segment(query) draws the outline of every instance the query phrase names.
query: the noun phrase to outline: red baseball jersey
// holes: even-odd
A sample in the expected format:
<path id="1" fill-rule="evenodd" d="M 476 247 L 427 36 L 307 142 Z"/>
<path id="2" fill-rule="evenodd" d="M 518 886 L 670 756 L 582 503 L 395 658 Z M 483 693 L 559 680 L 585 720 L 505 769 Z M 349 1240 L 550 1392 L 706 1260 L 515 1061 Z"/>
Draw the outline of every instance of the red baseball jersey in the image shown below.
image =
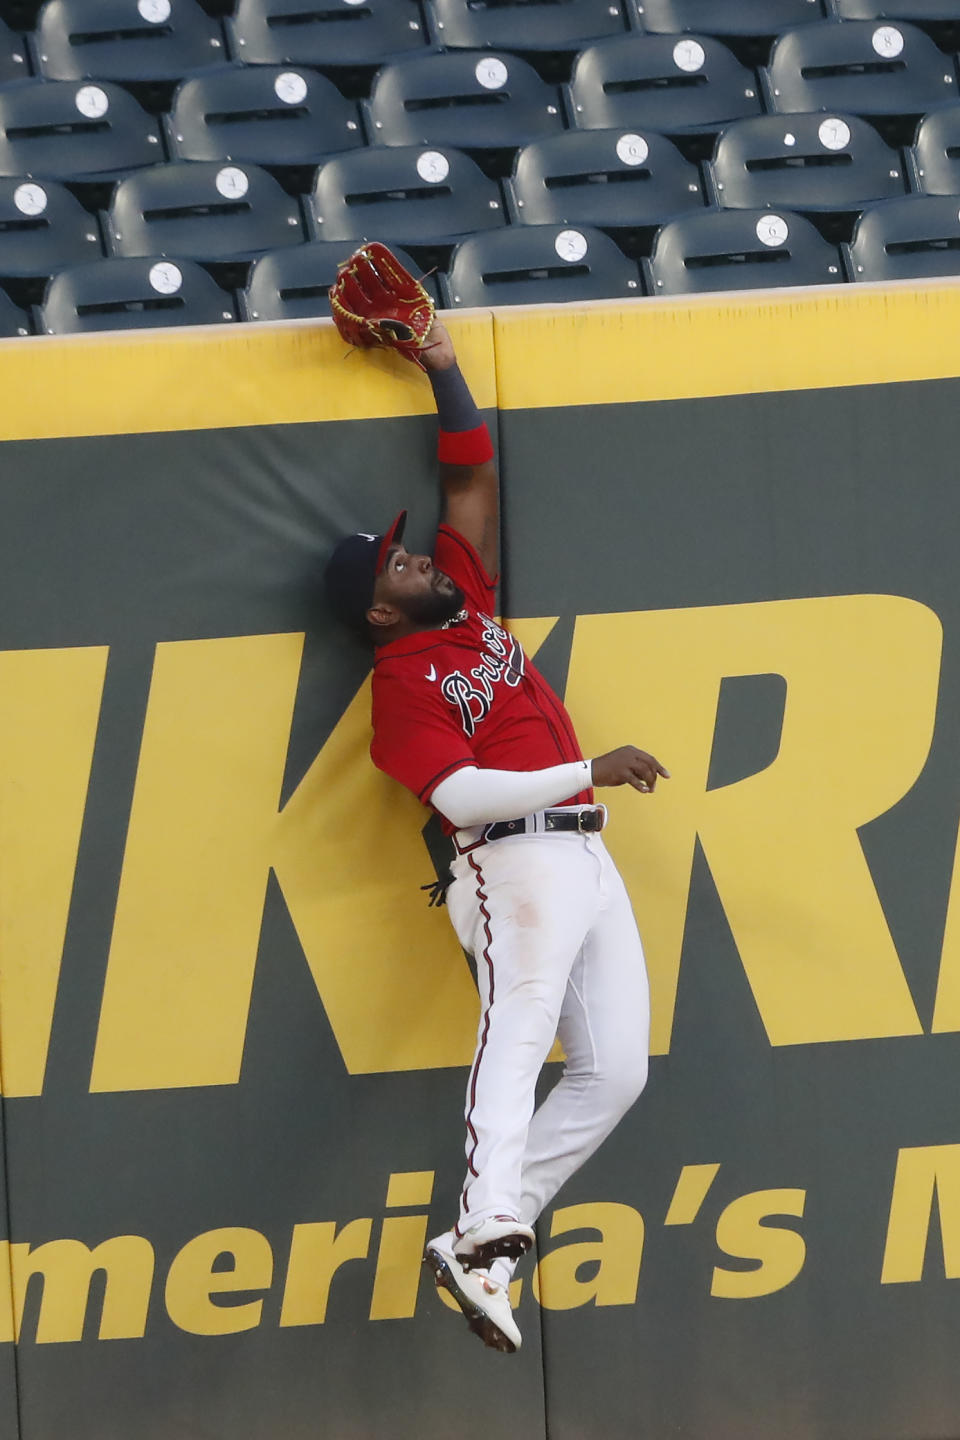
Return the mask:
<path id="1" fill-rule="evenodd" d="M 461 534 L 445 524 L 438 529 L 433 562 L 462 588 L 465 596 L 465 617 L 448 626 L 403 637 L 382 646 L 376 651 L 372 689 L 373 740 L 370 751 L 375 764 L 428 804 L 435 786 L 465 765 L 528 772 L 583 758 L 570 718 L 558 697 L 528 659 L 518 641 L 494 621 L 495 583 L 486 573 L 477 551 Z M 593 803 L 593 791 L 585 789 L 562 804 Z"/>

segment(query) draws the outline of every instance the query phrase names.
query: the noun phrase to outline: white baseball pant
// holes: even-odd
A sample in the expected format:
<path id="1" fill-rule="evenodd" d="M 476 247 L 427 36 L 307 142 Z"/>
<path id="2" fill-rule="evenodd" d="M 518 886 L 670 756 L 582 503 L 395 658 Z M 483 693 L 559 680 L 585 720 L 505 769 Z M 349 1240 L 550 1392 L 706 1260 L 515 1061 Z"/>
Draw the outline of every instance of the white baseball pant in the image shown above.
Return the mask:
<path id="1" fill-rule="evenodd" d="M 590 1157 L 641 1093 L 648 1073 L 649 997 L 643 950 L 626 888 L 599 834 L 550 832 L 506 837 L 475 848 L 453 860 L 454 882 L 446 894 L 450 917 L 461 944 L 476 960 L 481 1009 L 476 1052 L 466 1094 L 467 1172 L 461 1203 L 459 1230 L 493 1215 L 511 1215 L 531 1225 L 565 1181 Z M 563 1075 L 535 1112 L 535 1086 L 558 1034 L 566 1057 Z M 479 832 L 460 832 L 461 843 Z"/>

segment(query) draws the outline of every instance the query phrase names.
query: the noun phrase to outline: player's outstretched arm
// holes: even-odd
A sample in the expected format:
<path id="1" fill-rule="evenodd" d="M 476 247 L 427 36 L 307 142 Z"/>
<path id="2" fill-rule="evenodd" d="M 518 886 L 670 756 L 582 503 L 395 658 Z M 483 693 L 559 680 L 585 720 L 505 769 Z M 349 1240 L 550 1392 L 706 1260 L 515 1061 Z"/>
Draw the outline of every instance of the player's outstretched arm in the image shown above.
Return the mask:
<path id="1" fill-rule="evenodd" d="M 432 805 L 458 828 L 510 819 L 556 805 L 592 785 L 616 785 L 629 783 L 643 793 L 653 793 L 658 776 L 669 778 L 667 771 L 655 758 L 629 745 L 594 760 L 574 761 L 535 771 L 515 771 L 465 766 L 436 785 L 429 798 Z"/>
<path id="2" fill-rule="evenodd" d="M 438 451 L 440 463 L 440 478 L 444 496 L 443 519 L 468 540 L 478 551 L 488 574 L 495 576 L 498 568 L 499 486 L 489 434 L 458 366 L 451 338 L 441 320 L 435 319 L 420 358 L 428 374 L 437 406 L 440 429 Z"/>

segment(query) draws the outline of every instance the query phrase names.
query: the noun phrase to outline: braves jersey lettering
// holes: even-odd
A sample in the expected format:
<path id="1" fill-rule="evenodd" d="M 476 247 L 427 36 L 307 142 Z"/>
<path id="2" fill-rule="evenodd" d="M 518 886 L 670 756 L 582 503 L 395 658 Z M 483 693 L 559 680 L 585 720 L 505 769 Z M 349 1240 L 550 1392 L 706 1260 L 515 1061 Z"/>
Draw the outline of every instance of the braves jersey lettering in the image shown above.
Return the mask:
<path id="1" fill-rule="evenodd" d="M 504 679 L 508 685 L 517 686 L 523 678 L 525 657 L 518 640 L 487 616 L 480 615 L 480 619 L 485 623 L 481 641 L 503 661 Z"/>
<path id="2" fill-rule="evenodd" d="M 477 666 L 469 671 L 469 678 L 459 670 L 452 671 L 442 682 L 441 691 L 450 704 L 457 708 L 466 735 L 472 738 L 478 724 L 487 716 L 493 703 L 496 683 L 502 679 L 509 686 L 516 687 L 523 678 L 525 657 L 518 641 L 488 617 L 480 615 L 479 619 L 484 623 L 482 642 L 494 653 L 485 653 Z"/>
<path id="3" fill-rule="evenodd" d="M 370 750 L 375 763 L 427 803 L 435 786 L 458 769 L 468 766 L 514 770 L 534 770 L 583 758 L 570 721 L 561 701 L 527 658 L 516 638 L 490 617 L 495 601 L 495 581 L 486 575 L 477 552 L 462 535 L 443 524 L 437 535 L 434 562 L 464 590 L 465 605 L 462 617 L 447 627 L 409 635 L 381 646 L 376 655 L 373 682 L 373 741 Z M 591 790 L 570 798 L 570 803 L 591 803 Z"/>

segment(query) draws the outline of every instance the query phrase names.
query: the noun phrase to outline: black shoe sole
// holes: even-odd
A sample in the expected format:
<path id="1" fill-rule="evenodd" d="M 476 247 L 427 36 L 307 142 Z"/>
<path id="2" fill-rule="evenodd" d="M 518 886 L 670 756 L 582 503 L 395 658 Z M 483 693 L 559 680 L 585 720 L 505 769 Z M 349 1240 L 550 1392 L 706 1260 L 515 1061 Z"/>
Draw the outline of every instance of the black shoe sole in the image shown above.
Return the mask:
<path id="1" fill-rule="evenodd" d="M 475 1269 L 488 1269 L 496 1258 L 505 1258 L 518 1260 L 526 1254 L 533 1243 L 527 1236 L 520 1234 L 507 1234 L 480 1246 L 469 1255 L 457 1255 L 458 1262 L 466 1272 Z"/>
<path id="2" fill-rule="evenodd" d="M 432 1270 L 437 1286 L 447 1290 L 463 1313 L 472 1332 L 480 1337 L 487 1347 L 502 1353 L 516 1353 L 516 1346 L 478 1305 L 468 1297 L 458 1284 L 450 1267 L 440 1254 L 429 1249 L 424 1253 L 423 1262 Z"/>

